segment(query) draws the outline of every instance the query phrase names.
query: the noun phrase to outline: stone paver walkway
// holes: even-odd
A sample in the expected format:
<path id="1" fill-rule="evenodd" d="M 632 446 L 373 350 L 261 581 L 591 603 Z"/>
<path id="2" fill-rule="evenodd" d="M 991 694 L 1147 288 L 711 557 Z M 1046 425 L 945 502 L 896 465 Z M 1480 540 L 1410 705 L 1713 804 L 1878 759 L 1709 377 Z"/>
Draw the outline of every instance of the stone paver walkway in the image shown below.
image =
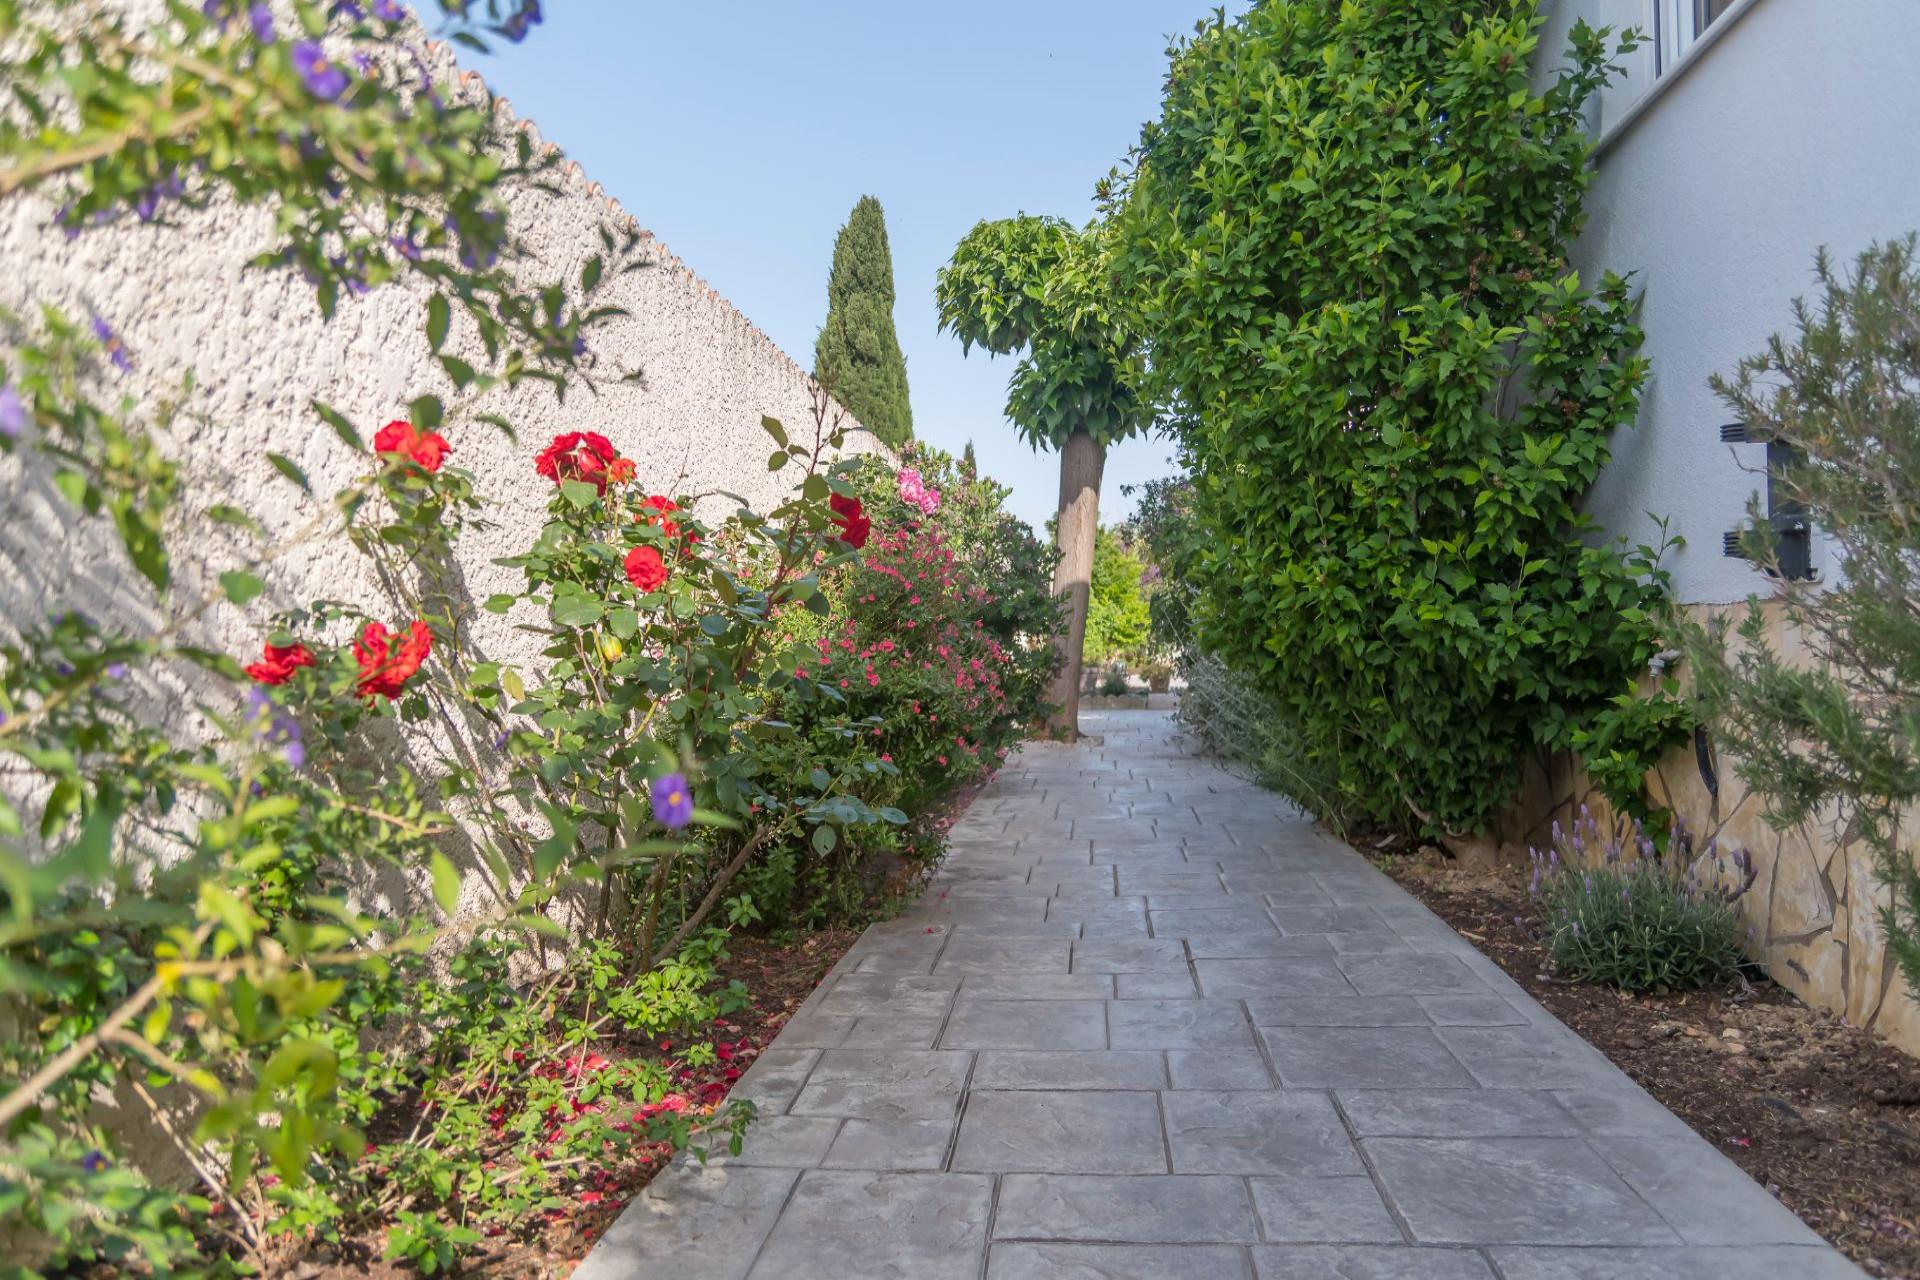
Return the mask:
<path id="1" fill-rule="evenodd" d="M 1088 715 L 1102 746 L 1031 748 L 1009 764 L 953 833 L 952 856 L 932 888 L 905 916 L 869 929 L 738 1086 L 763 1108 L 741 1158 L 677 1163 L 628 1209 L 576 1274 L 577 1280 L 980 1280 L 1710 1280 L 1859 1278 L 1862 1274 L 1386 877 L 1272 796 L 1188 755 L 1163 714 Z"/>

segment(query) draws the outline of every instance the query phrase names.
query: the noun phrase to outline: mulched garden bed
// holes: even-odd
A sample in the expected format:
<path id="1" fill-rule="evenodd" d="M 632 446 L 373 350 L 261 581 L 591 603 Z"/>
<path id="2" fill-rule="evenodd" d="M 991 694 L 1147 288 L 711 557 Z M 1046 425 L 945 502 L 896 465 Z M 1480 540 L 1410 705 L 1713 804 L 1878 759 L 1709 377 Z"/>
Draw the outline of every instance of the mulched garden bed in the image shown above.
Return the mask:
<path id="1" fill-rule="evenodd" d="M 1732 990 L 1635 997 L 1607 988 L 1556 980 L 1549 971 L 1523 867 L 1486 874 L 1464 872 L 1434 851 L 1382 860 L 1383 869 L 1518 981 L 1533 997 L 1602 1052 L 1871 1275 L 1920 1280 L 1920 1062 L 1837 1018 L 1811 1010 L 1782 988 L 1760 977 Z"/>

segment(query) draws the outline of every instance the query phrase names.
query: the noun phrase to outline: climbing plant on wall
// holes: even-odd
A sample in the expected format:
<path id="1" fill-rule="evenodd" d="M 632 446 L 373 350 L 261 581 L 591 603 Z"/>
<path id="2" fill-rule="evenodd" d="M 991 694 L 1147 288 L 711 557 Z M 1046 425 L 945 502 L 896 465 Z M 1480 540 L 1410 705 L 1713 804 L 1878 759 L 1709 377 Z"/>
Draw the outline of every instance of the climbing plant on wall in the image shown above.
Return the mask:
<path id="1" fill-rule="evenodd" d="M 1174 50 L 1161 117 L 1145 129 L 1126 187 L 1115 276 L 1135 282 L 1139 330 L 1152 335 L 1153 391 L 1177 405 L 1203 536 L 1189 566 L 1203 641 L 1298 723 L 1303 749 L 1336 770 L 1344 802 L 1362 815 L 1450 835 L 1481 828 L 1511 795 L 1524 748 L 1571 742 L 1572 730 L 1621 692 L 1656 649 L 1660 595 L 1650 560 L 1596 540 L 1579 503 L 1608 457 L 1608 435 L 1634 421 L 1645 370 L 1629 284 L 1612 276 L 1584 282 L 1568 268 L 1564 248 L 1580 227 L 1590 148 L 1583 109 L 1610 74 L 1608 34 L 1578 25 L 1560 71 L 1539 91 L 1531 81 L 1543 19 L 1535 2 L 1464 6 L 1449 0 L 1262 1 L 1238 18 L 1215 17 Z"/>

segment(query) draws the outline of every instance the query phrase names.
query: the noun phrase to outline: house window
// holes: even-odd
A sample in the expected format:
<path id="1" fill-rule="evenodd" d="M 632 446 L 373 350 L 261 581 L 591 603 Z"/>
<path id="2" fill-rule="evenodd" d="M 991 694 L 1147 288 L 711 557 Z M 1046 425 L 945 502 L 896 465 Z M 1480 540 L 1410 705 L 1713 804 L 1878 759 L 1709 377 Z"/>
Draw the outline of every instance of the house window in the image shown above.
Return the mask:
<path id="1" fill-rule="evenodd" d="M 1738 0 L 1654 0 L 1654 48 L 1657 74 L 1662 74 L 1674 67 L 1697 40 L 1718 20 L 1736 4 Z"/>

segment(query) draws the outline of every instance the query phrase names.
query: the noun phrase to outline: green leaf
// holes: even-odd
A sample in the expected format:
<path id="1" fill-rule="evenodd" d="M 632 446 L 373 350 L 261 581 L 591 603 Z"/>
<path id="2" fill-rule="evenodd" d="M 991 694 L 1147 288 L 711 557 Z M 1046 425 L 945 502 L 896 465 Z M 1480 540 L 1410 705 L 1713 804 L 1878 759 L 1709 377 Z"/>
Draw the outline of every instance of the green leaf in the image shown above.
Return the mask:
<path id="1" fill-rule="evenodd" d="M 248 571 L 232 571 L 219 574 L 219 580 L 226 596 L 234 605 L 243 606 L 259 596 L 264 589 L 264 581 L 258 576 Z"/>
<path id="2" fill-rule="evenodd" d="M 826 823 L 821 823 L 814 828 L 810 843 L 815 851 L 822 856 L 830 855 L 838 845 L 839 835 L 837 828 Z"/>
<path id="3" fill-rule="evenodd" d="M 429 299 L 426 326 L 426 333 L 432 353 L 439 353 L 448 335 L 451 317 L 450 307 L 444 295 L 436 293 Z"/>
<path id="4" fill-rule="evenodd" d="M 310 483 L 303 470 L 283 455 L 269 451 L 266 456 L 270 464 L 284 477 L 295 484 L 311 497 L 312 491 Z"/>
<path id="5" fill-rule="evenodd" d="M 409 418 L 413 426 L 421 432 L 435 431 L 444 423 L 444 405 L 438 397 L 428 395 L 415 398 L 409 404 Z"/>
<path id="6" fill-rule="evenodd" d="M 357 452 L 365 452 L 366 448 L 357 430 L 345 416 L 329 406 L 317 400 L 309 402 L 313 409 L 333 430 L 338 437 L 350 448 Z"/>
<path id="7" fill-rule="evenodd" d="M 444 853 L 437 849 L 430 854 L 430 864 L 435 902 L 445 914 L 452 915 L 458 905 L 461 888 L 461 875 Z"/>
<path id="8" fill-rule="evenodd" d="M 577 480 L 564 480 L 560 486 L 560 490 L 567 501 L 577 509 L 585 510 L 601 499 L 601 493 L 595 485 Z"/>

